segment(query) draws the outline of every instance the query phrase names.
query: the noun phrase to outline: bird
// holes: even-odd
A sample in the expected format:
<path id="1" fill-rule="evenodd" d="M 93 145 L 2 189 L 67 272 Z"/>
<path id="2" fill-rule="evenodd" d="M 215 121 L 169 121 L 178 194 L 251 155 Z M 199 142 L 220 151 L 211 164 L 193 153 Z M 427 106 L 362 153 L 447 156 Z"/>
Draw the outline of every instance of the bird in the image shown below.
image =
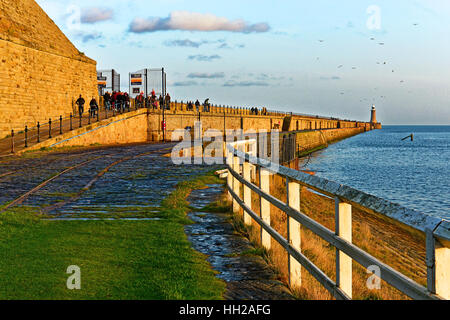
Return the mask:
<path id="1" fill-rule="evenodd" d="M 412 24 L 415 26 L 416 26 L 420 25 L 417 23 Z"/>
<path id="2" fill-rule="evenodd" d="M 358 69 L 356 67 L 352 67 L 353 70 Z"/>
<path id="3" fill-rule="evenodd" d="M 379 43 L 379 45 L 384 45 L 384 43 Z"/>
<path id="4" fill-rule="evenodd" d="M 323 42 L 325 41 L 323 40 L 317 40 L 322 43 Z"/>
<path id="5" fill-rule="evenodd" d="M 338 68 L 342 68 L 343 66 L 344 65 L 339 65 Z"/>
<path id="6" fill-rule="evenodd" d="M 400 83 L 404 83 L 404 80 L 401 80 Z"/>
<path id="7" fill-rule="evenodd" d="M 376 39 L 372 37 L 372 38 L 369 39 L 373 41 Z"/>

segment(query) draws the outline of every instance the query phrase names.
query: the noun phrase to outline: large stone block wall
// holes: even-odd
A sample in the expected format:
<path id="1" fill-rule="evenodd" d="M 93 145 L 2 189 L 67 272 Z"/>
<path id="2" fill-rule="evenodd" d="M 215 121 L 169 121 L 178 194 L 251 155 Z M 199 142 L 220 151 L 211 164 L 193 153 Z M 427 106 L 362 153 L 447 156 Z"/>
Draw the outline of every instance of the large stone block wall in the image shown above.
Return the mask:
<path id="1" fill-rule="evenodd" d="M 0 0 L 0 139 L 10 134 L 11 130 L 22 131 L 26 125 L 30 127 L 36 126 L 37 122 L 48 122 L 49 118 L 56 120 L 60 115 L 67 116 L 74 111 L 74 102 L 81 93 L 87 101 L 94 96 L 98 99 L 96 72 L 96 62 L 88 58 L 78 51 L 75 47 L 37 4 L 32 0 Z"/>

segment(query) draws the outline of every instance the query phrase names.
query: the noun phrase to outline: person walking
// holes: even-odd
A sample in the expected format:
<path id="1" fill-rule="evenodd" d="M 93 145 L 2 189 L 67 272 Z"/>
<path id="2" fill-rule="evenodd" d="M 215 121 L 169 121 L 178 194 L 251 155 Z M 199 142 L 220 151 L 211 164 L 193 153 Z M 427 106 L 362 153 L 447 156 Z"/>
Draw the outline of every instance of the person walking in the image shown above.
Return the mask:
<path id="1" fill-rule="evenodd" d="M 98 105 L 96 100 L 93 96 L 92 98 L 89 105 L 90 105 L 90 117 L 93 118 L 95 117 L 97 112 L 98 112 Z"/>
<path id="2" fill-rule="evenodd" d="M 111 96 L 109 92 L 106 92 L 104 95 L 105 108 L 108 110 L 112 109 L 111 108 Z"/>
<path id="3" fill-rule="evenodd" d="M 198 99 L 197 99 L 195 103 L 196 111 L 199 112 L 200 110 L 199 111 L 200 105 L 200 103 Z"/>
<path id="4" fill-rule="evenodd" d="M 85 102 L 84 97 L 83 99 L 81 93 L 77 101 L 76 102 L 77 106 L 78 104 L 79 115 L 81 119 L 83 112 L 84 114 L 84 106 Z"/>

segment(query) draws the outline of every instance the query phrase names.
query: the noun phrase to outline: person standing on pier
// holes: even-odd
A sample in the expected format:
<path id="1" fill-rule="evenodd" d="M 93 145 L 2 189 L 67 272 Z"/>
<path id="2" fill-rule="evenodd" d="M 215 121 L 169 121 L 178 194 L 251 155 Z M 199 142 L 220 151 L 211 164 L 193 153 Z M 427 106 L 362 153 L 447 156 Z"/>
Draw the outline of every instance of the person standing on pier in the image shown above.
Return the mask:
<path id="1" fill-rule="evenodd" d="M 164 99 L 161 94 L 159 97 L 159 105 L 160 109 L 163 109 L 164 107 Z"/>
<path id="2" fill-rule="evenodd" d="M 83 112 L 84 114 L 84 106 L 85 102 L 84 97 L 83 99 L 81 93 L 77 101 L 76 102 L 77 106 L 78 104 L 79 115 L 81 119 Z"/>
<path id="3" fill-rule="evenodd" d="M 167 93 L 165 99 L 165 105 L 167 110 L 170 110 L 170 106 L 171 98 L 169 94 L 170 93 Z"/>

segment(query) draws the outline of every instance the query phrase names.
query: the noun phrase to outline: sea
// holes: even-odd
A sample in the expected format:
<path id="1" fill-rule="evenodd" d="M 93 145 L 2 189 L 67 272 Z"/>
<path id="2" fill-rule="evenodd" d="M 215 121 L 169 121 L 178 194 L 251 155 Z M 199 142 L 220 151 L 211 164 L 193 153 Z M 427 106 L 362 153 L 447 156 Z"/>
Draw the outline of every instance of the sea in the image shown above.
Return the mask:
<path id="1" fill-rule="evenodd" d="M 304 158 L 300 161 L 300 168 L 315 171 L 317 176 L 343 184 L 401 205 L 434 216 L 450 220 L 450 126 L 384 126 L 382 130 L 375 130 L 332 144 L 327 148 L 315 153 L 310 157 Z M 412 134 L 414 139 L 401 140 Z"/>

